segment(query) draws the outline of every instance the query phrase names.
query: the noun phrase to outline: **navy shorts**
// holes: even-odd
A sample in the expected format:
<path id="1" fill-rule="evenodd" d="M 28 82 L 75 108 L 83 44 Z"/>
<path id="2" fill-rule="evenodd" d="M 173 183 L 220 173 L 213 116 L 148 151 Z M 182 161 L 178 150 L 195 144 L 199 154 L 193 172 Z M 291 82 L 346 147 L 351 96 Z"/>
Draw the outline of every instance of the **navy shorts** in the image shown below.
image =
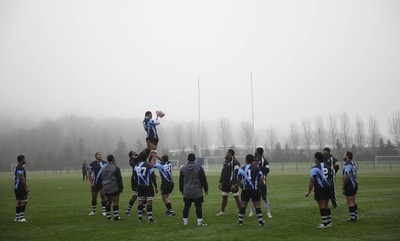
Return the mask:
<path id="1" fill-rule="evenodd" d="M 251 190 L 243 189 L 241 193 L 241 200 L 247 202 L 251 201 L 250 200 L 250 198 L 253 202 L 256 201 L 256 202 L 261 200 L 261 196 L 259 190 Z"/>
<path id="2" fill-rule="evenodd" d="M 21 201 L 28 200 L 28 194 L 25 189 L 15 189 L 15 193 L 16 199 L 17 201 Z"/>

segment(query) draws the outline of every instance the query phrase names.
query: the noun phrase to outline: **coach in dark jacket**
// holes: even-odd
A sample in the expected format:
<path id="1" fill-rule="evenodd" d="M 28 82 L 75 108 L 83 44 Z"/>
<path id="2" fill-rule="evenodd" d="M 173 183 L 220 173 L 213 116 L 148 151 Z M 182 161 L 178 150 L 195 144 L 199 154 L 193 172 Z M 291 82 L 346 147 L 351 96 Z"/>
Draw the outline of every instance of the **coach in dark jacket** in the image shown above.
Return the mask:
<path id="1" fill-rule="evenodd" d="M 203 221 L 202 212 L 202 204 L 204 201 L 202 189 L 204 189 L 205 194 L 208 195 L 208 185 L 204 170 L 201 166 L 198 166 L 195 162 L 196 158 L 194 154 L 192 153 L 188 155 L 188 163 L 182 167 L 180 171 L 179 186 L 180 190 L 183 195 L 184 203 L 185 205 L 183 211 L 183 219 L 184 225 L 188 224 L 189 209 L 190 209 L 192 202 L 194 203 L 196 208 L 197 222 L 198 226 L 202 226 L 205 225 Z"/>

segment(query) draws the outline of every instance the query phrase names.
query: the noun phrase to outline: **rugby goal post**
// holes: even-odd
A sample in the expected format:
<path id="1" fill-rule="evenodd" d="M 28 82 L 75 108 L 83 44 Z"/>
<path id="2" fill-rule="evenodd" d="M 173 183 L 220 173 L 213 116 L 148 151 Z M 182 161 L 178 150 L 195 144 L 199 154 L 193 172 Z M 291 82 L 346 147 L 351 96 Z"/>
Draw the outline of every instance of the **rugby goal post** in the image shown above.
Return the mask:
<path id="1" fill-rule="evenodd" d="M 379 160 L 380 161 L 384 161 L 386 162 L 391 161 L 396 161 L 400 162 L 400 156 L 375 156 L 375 166 L 377 166 Z"/>

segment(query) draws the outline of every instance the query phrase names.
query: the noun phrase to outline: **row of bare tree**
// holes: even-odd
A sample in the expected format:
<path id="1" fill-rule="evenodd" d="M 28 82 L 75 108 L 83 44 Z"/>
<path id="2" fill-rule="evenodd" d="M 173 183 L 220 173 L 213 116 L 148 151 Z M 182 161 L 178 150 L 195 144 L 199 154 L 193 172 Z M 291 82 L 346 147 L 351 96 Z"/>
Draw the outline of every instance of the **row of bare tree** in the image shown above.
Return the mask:
<path id="1" fill-rule="evenodd" d="M 254 130 L 251 121 L 243 121 L 238 124 L 232 122 L 226 118 L 222 118 L 214 122 L 202 122 L 200 127 L 195 121 L 174 122 L 167 119 L 163 120 L 159 130 L 160 139 L 159 148 L 162 153 L 167 153 L 174 159 L 184 160 L 188 152 L 201 152 L 202 156 L 216 155 L 221 157 L 229 147 L 236 148 L 238 155 L 251 153 L 256 146 L 265 146 L 267 155 L 275 161 L 303 161 L 310 160 L 314 151 L 321 150 L 326 146 L 330 147 L 335 155 L 341 155 L 343 150 L 351 150 L 357 154 L 359 158 L 367 160 L 373 159 L 375 155 L 383 153 L 382 142 L 386 149 L 395 149 L 390 155 L 398 154 L 398 149 L 400 145 L 400 110 L 392 114 L 387 122 L 387 126 L 390 137 L 385 144 L 377 121 L 372 115 L 366 120 L 359 118 L 352 120 L 346 111 L 337 116 L 331 115 L 326 118 L 317 117 L 313 120 L 304 118 L 300 123 L 290 122 L 286 133 L 278 133 L 274 126 Z M 30 161 L 30 168 L 40 170 L 73 167 L 79 167 L 84 160 L 93 160 L 95 152 L 100 151 L 105 155 L 114 154 L 122 166 L 127 165 L 127 153 L 131 150 L 140 150 L 144 148 L 145 142 L 145 133 L 141 124 L 142 118 L 127 119 L 115 118 L 103 118 L 99 119 L 72 115 L 67 115 L 54 120 L 46 120 L 33 124 L 26 120 L 17 125 L 10 119 L 0 116 L 0 151 L 1 155 L 0 166 L 0 171 L 9 171 L 11 164 L 16 162 L 16 155 L 25 154 Z M 393 148 L 390 139 L 394 143 Z"/>

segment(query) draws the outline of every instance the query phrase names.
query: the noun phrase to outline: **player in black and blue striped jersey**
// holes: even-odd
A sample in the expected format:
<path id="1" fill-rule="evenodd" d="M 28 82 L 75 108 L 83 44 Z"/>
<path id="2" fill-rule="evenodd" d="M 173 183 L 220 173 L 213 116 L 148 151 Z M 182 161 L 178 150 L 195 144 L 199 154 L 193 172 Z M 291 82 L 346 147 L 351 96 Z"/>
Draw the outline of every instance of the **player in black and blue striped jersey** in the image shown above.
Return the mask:
<path id="1" fill-rule="evenodd" d="M 102 212 L 105 217 L 106 215 L 106 199 L 102 183 L 102 171 L 103 169 L 107 164 L 108 163 L 102 160 L 102 155 L 100 152 L 96 152 L 95 155 L 96 160 L 89 164 L 87 168 L 88 170 L 88 180 L 90 184 L 91 188 L 92 200 L 92 209 L 89 215 L 95 215 L 96 213 L 97 199 L 98 194 L 100 193 L 101 200 L 102 206 Z"/>
<path id="2" fill-rule="evenodd" d="M 331 212 L 329 206 L 329 202 L 331 190 L 330 191 L 332 180 L 333 172 L 331 168 L 324 163 L 324 158 L 322 152 L 316 152 L 314 155 L 315 163 L 316 165 L 311 168 L 310 180 L 309 184 L 308 191 L 304 196 L 308 197 L 314 188 L 314 197 L 318 204 L 322 221 L 322 224 L 319 225 L 318 228 L 327 228 L 332 226 L 331 217 Z"/>
<path id="3" fill-rule="evenodd" d="M 344 155 L 344 161 L 346 162 L 344 166 L 343 167 L 343 175 L 342 179 L 343 183 L 342 187 L 343 193 L 346 197 L 347 204 L 349 209 L 350 217 L 351 218 L 346 221 L 353 222 L 357 221 L 357 211 L 358 207 L 356 203 L 356 196 L 358 188 L 357 175 L 357 171 L 356 166 L 353 160 L 353 156 L 352 152 L 348 151 L 346 151 Z"/>
<path id="4" fill-rule="evenodd" d="M 238 220 L 239 220 L 238 224 L 240 227 L 243 223 L 243 220 L 245 215 L 245 211 L 250 200 L 251 199 L 256 210 L 256 213 L 258 218 L 259 226 L 264 226 L 265 222 L 262 216 L 262 211 L 260 207 L 260 203 L 261 197 L 260 193 L 263 185 L 263 174 L 261 170 L 257 166 L 253 164 L 254 156 L 249 154 L 245 157 L 246 165 L 239 169 L 237 180 L 238 185 L 242 188 L 241 197 L 241 207 L 238 216 Z"/>
<path id="5" fill-rule="evenodd" d="M 140 162 L 135 166 L 135 170 L 134 174 L 136 179 L 138 183 L 138 193 L 139 199 L 138 212 L 138 216 L 139 222 L 142 222 L 143 210 L 145 203 L 146 205 L 147 216 L 149 222 L 154 222 L 152 212 L 152 205 L 155 193 L 158 193 L 156 178 L 153 167 L 146 161 L 148 154 L 143 151 L 139 154 Z M 154 184 L 154 189 L 153 187 Z"/>
<path id="6" fill-rule="evenodd" d="M 161 158 L 157 156 L 155 157 L 160 160 L 160 162 L 156 162 L 154 163 L 154 167 L 158 169 L 162 180 L 160 189 L 161 191 L 162 199 L 165 205 L 167 210 L 166 212 L 167 216 L 172 217 L 170 216 L 175 216 L 175 213 L 172 208 L 172 205 L 169 199 L 169 194 L 173 192 L 174 187 L 174 183 L 172 173 L 172 165 L 170 161 L 169 163 L 169 158 L 167 155 L 163 155 Z"/>
<path id="7" fill-rule="evenodd" d="M 156 151 L 159 140 L 158 134 L 156 126 L 160 124 L 160 119 L 158 115 L 155 120 L 152 118 L 152 114 L 149 110 L 145 113 L 145 117 L 142 123 L 143 127 L 147 134 L 146 138 L 147 148 L 149 150 Z"/>
<path id="8" fill-rule="evenodd" d="M 28 187 L 26 183 L 26 172 L 23 166 L 27 163 L 27 161 L 23 155 L 19 155 L 17 158 L 18 164 L 15 169 L 14 172 L 14 189 L 17 202 L 16 207 L 16 212 L 15 221 L 18 222 L 28 222 L 25 218 L 25 209 L 27 205 L 28 201 L 28 197 L 29 191 Z"/>

